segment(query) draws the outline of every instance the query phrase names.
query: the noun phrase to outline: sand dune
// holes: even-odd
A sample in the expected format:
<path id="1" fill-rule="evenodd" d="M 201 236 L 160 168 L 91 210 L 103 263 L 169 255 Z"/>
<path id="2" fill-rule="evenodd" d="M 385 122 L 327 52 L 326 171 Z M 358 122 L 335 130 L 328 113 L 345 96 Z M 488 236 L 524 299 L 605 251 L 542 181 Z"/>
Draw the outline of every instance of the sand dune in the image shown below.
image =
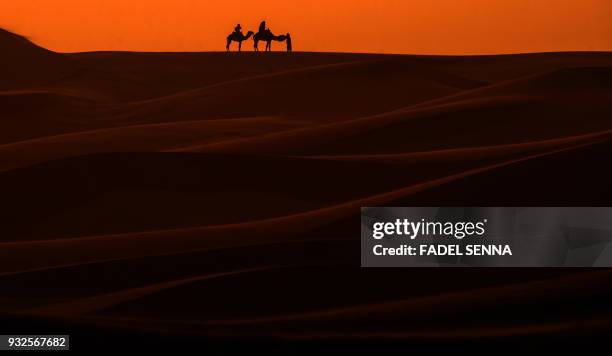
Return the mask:
<path id="1" fill-rule="evenodd" d="M 69 65 L 65 56 L 49 51 L 34 44 L 25 38 L 9 32 L 0 28 L 0 47 L 2 50 L 2 59 L 0 59 L 0 75 L 3 79 L 0 83 L 0 90 L 7 89 L 23 88 L 43 84 L 60 78 L 70 71 Z"/>
<path id="2" fill-rule="evenodd" d="M 277 117 L 250 117 L 244 118 L 175 122 L 124 126 L 48 136 L 39 138 L 0 145 L 0 171 L 13 169 L 52 160 L 89 154 L 116 152 L 159 152 L 175 150 L 191 145 L 200 145 L 204 142 L 209 143 L 220 142 L 231 139 L 254 136 L 270 132 L 287 130 L 306 125 L 305 122 Z"/>
<path id="3" fill-rule="evenodd" d="M 601 151 L 610 148 L 609 140 L 600 141 L 509 160 L 403 186 L 356 199 L 333 204 L 333 200 L 348 192 L 341 191 L 318 197 L 326 204 L 316 209 L 301 211 L 295 209 L 304 209 L 303 200 L 277 200 L 273 194 L 266 194 L 269 199 L 264 207 L 260 196 L 255 196 L 260 205 L 223 206 L 229 203 L 237 203 L 236 196 L 251 197 L 253 193 L 246 185 L 234 187 L 240 194 L 225 193 L 223 197 L 231 201 L 214 201 L 215 191 L 207 190 L 205 196 L 216 203 L 214 212 L 203 207 L 209 215 L 197 218 L 206 225 L 188 228 L 61 239 L 2 243 L 0 254 L 9 268 L 1 271 L 7 274 L 112 260 L 223 248 L 281 241 L 302 240 L 306 237 L 317 240 L 323 237 L 311 232 L 339 220 L 348 219 L 362 206 L 370 206 L 405 203 L 421 199 L 412 197 L 425 194 L 439 199 L 437 191 L 463 183 L 466 188 L 472 185 L 468 182 L 484 174 L 501 172 L 501 176 L 523 171 L 531 164 L 538 167 L 538 171 L 554 171 L 549 161 L 562 160 L 579 152 L 590 151 L 594 157 L 601 158 Z M 131 230 L 130 224 L 146 223 L 135 214 L 124 220 L 126 213 L 136 210 L 141 214 L 146 211 L 150 217 L 145 199 L 131 206 L 127 201 L 126 211 L 122 211 L 117 202 L 105 201 L 92 209 L 79 202 L 91 193 L 92 180 L 81 183 L 74 180 L 69 183 L 75 195 L 70 197 L 60 190 L 44 196 L 45 200 L 56 202 L 63 197 L 64 203 L 79 204 L 83 207 L 66 217 L 57 214 L 45 227 L 45 231 L 37 231 L 37 236 L 43 236 L 54 229 L 69 228 L 75 230 L 82 226 L 85 230 L 79 233 L 85 235 L 92 226 L 82 225 L 91 214 L 98 220 L 106 218 L 105 206 L 111 206 L 115 213 L 114 222 L 120 228 Z M 571 196 L 580 199 L 609 199 L 610 192 L 600 184 L 587 185 L 591 182 L 607 182 L 611 177 L 607 173 L 594 180 L 591 175 L 598 172 L 597 164 L 582 164 L 581 174 L 589 173 L 580 179 L 573 174 L 569 175 L 577 186 Z M 511 196 L 513 204 L 528 196 L 552 204 L 549 195 L 551 189 L 523 180 L 515 180 L 512 187 L 496 185 L 493 190 L 502 190 L 499 195 L 491 194 L 488 199 Z M 158 176 L 141 167 L 133 167 L 138 174 L 130 172 L 130 179 L 122 182 L 108 175 L 101 179 L 110 182 L 115 190 L 117 184 L 129 187 L 136 179 L 150 196 L 155 191 L 157 197 L 166 199 L 159 192 L 170 188 L 163 186 Z M 169 200 L 157 202 L 169 208 L 157 212 L 158 224 L 168 220 L 172 212 L 177 215 L 188 214 L 198 206 L 177 206 L 175 196 Z M 198 181 L 202 176 L 192 169 L 191 174 L 171 189 L 189 189 L 195 197 L 202 192 L 198 190 Z M 249 183 L 266 190 L 266 184 L 277 184 L 277 194 L 289 188 L 280 181 L 268 183 L 265 176 L 251 175 Z M 13 213 L 24 214 L 16 197 L 24 198 L 24 191 L 6 192 L 7 201 L 15 206 Z M 305 162 L 290 166 L 292 174 L 302 175 L 297 168 L 308 170 L 314 167 Z M 43 218 L 49 207 L 41 206 L 30 210 L 33 218 Z M 346 176 L 308 177 L 313 182 L 340 178 L 349 189 Z M 218 186 L 217 182 L 223 178 L 228 184 L 225 189 L 232 189 L 229 177 L 214 177 L 212 182 L 204 182 L 209 187 Z M 124 199 L 132 197 L 127 189 L 119 189 Z M 333 236 L 345 236 L 350 229 L 344 232 L 328 231 Z M 448 195 L 447 202 L 454 196 L 474 193 L 467 191 Z M 268 162 L 263 161 L 250 163 L 265 169 Z M 40 257 L 21 261 L 24 253 Z M 92 166 L 90 172 L 102 177 L 100 173 L 107 170 L 98 170 Z M 314 196 L 318 192 L 305 189 L 301 194 Z M 330 171 L 333 166 L 322 167 L 313 166 L 323 171 Z M 193 163 L 183 160 L 179 164 L 193 167 Z M 354 167 L 343 165 L 341 170 L 345 172 Z M 23 175 L 19 177 L 26 185 L 28 181 Z M 70 168 L 64 167 L 63 172 L 72 173 Z M 472 197 L 462 202 L 475 202 Z M 97 184 L 102 191 L 105 184 Z M 109 162 L 109 157 L 103 157 L 103 161 Z M 33 192 L 40 197 L 41 190 Z M 278 214 L 272 217 L 260 214 Z M 488 191 L 491 187 L 486 186 L 482 191 Z M 329 162 L 312 161 L 317 164 Z M 173 171 L 179 171 L 178 164 Z M 62 209 L 55 203 L 56 209 Z"/>
<path id="4" fill-rule="evenodd" d="M 155 332 L 233 336 L 255 335 L 299 339 L 408 338 L 412 340 L 520 337 L 532 335 L 564 335 L 576 324 L 597 333 L 609 326 L 610 313 L 591 311 L 608 304 L 609 273 L 590 271 L 462 271 L 422 270 L 404 284 L 405 272 L 392 270 L 385 274 L 359 268 L 359 207 L 389 205 L 405 206 L 610 205 L 612 176 L 605 168 L 612 152 L 612 53 L 557 53 L 463 57 L 309 53 L 129 53 L 109 52 L 61 54 L 48 51 L 6 31 L 0 32 L 0 76 L 0 195 L 5 206 L 0 237 L 0 313 L 17 320 L 47 319 L 80 327 L 145 330 Z M 559 320 L 559 308 L 568 304 L 585 306 Z M 497 312 L 507 322 L 500 326 L 486 316 Z"/>

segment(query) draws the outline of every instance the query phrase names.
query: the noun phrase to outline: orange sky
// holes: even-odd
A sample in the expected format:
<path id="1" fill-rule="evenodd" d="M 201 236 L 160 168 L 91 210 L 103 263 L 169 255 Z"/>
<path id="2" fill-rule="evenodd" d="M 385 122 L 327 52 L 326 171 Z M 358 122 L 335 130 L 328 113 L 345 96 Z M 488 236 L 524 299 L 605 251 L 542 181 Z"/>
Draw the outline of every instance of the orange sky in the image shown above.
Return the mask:
<path id="1" fill-rule="evenodd" d="M 265 18 L 275 33 L 292 32 L 295 50 L 314 51 L 337 51 L 407 53 L 473 54 L 571 50 L 612 50 L 612 0 L 255 0 L 0 0 L 0 26 L 27 36 L 45 47 L 60 51 L 119 50 L 158 51 L 182 51 L 223 50 L 225 37 L 239 21 L 245 30 L 256 28 L 260 20 Z"/>

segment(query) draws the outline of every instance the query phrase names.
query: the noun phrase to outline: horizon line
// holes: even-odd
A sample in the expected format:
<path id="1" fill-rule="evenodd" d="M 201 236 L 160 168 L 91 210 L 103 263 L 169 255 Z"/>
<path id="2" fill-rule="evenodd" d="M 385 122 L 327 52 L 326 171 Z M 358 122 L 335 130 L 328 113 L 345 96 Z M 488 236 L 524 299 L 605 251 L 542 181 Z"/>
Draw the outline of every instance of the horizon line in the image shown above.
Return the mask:
<path id="1" fill-rule="evenodd" d="M 290 53 L 282 50 L 267 52 L 262 51 L 244 50 L 241 52 L 235 51 L 215 50 L 193 51 L 153 51 L 131 50 L 99 50 L 77 51 L 68 51 L 66 52 L 56 51 L 40 46 L 41 48 L 57 54 L 63 54 L 67 55 L 76 54 L 109 53 L 122 53 L 145 54 L 224 54 L 231 55 L 254 54 L 263 56 L 273 54 L 284 54 L 288 55 L 295 54 L 348 54 L 390 56 L 411 56 L 416 57 L 420 56 L 427 57 L 476 57 L 499 56 L 533 55 L 556 54 L 598 54 L 612 54 L 612 50 L 569 50 L 547 51 L 521 52 L 478 53 L 453 54 L 435 53 L 408 53 L 353 51 L 317 51 L 305 50 L 303 51 L 295 50 Z"/>
<path id="2" fill-rule="evenodd" d="M 406 56 L 412 56 L 416 57 L 420 56 L 429 57 L 475 57 L 498 56 L 529 55 L 545 54 L 598 53 L 604 54 L 608 53 L 612 53 L 612 50 L 603 50 L 591 49 L 589 50 L 548 50 L 528 52 L 524 52 L 520 51 L 471 53 L 470 52 L 458 54 L 448 53 L 421 53 L 379 52 L 357 51 L 337 51 L 295 50 L 291 53 L 312 54 L 348 54 L 371 55 Z M 181 54 L 228 53 L 232 54 L 253 53 L 259 53 L 251 49 L 247 49 L 241 52 L 233 51 L 228 52 L 223 50 L 183 51 L 166 50 L 154 51 L 122 49 L 108 50 L 104 49 L 100 49 L 81 51 L 59 51 L 48 48 L 38 43 L 31 37 L 12 30 L 4 26 L 0 26 L 0 30 L 22 38 L 36 46 L 47 51 L 58 54 L 66 54 L 111 53 L 160 54 Z M 261 52 L 265 55 L 271 53 L 288 53 L 285 51 L 280 50 L 269 52 Z"/>

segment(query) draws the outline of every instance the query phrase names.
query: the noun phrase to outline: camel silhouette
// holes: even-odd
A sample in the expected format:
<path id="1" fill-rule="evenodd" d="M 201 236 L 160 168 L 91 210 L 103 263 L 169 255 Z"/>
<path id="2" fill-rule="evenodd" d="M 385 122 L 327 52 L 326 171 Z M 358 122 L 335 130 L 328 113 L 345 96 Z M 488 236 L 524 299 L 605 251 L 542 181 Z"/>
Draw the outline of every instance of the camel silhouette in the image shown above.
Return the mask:
<path id="1" fill-rule="evenodd" d="M 227 37 L 227 41 L 226 50 L 230 52 L 230 46 L 232 42 L 238 42 L 238 51 L 240 52 L 241 50 L 242 42 L 249 39 L 254 33 L 253 31 L 249 31 L 246 35 L 246 36 L 240 32 L 233 32 Z"/>
<path id="2" fill-rule="evenodd" d="M 258 43 L 261 41 L 266 42 L 266 51 L 271 51 L 271 45 L 272 41 L 283 42 L 287 40 L 289 34 L 285 35 L 276 36 L 269 30 L 264 30 L 266 31 L 259 32 L 253 36 L 254 44 L 255 51 L 259 51 L 258 47 Z"/>

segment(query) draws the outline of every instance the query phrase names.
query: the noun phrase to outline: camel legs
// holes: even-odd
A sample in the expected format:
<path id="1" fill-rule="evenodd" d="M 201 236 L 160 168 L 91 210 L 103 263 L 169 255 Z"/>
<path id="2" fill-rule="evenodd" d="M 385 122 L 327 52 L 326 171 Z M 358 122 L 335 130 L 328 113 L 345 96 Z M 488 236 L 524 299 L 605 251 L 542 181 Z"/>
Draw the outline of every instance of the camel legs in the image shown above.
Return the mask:
<path id="1" fill-rule="evenodd" d="M 272 40 L 264 40 L 264 41 L 266 44 L 265 51 L 271 51 Z M 254 40 L 254 49 L 257 53 L 259 51 L 258 47 L 259 41 L 260 40 Z"/>
<path id="2" fill-rule="evenodd" d="M 230 47 L 232 42 L 232 40 L 228 40 L 227 42 L 226 49 L 228 51 L 230 51 Z M 238 51 L 241 52 L 242 41 L 237 41 L 238 43 Z"/>

